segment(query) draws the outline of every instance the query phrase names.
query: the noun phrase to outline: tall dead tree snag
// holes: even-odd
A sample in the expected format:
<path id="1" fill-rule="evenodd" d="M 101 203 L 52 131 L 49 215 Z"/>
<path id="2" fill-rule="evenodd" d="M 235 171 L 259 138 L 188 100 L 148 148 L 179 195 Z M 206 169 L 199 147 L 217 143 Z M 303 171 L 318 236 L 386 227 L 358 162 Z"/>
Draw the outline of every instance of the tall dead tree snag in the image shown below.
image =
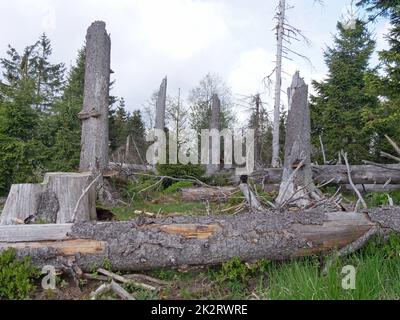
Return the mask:
<path id="1" fill-rule="evenodd" d="M 281 98 L 282 76 L 283 45 L 284 38 L 285 34 L 285 27 L 286 5 L 286 0 L 279 0 L 279 7 L 277 15 L 278 24 L 276 29 L 277 33 L 277 45 L 276 64 L 276 68 L 275 72 L 276 74 L 275 91 L 274 114 L 273 138 L 272 155 L 272 167 L 279 167 L 279 153 L 280 147 L 279 143 L 280 139 L 280 124 Z"/>
<path id="2" fill-rule="evenodd" d="M 82 121 L 81 153 L 80 166 L 81 171 L 103 170 L 107 168 L 109 161 L 109 133 L 108 118 L 109 104 L 110 68 L 111 40 L 106 30 L 106 24 L 100 21 L 96 21 L 88 28 L 86 39 L 86 54 L 85 83 L 83 109 L 79 116 Z"/>
<path id="3" fill-rule="evenodd" d="M 167 77 L 165 77 L 162 82 L 160 88 L 156 105 L 156 114 L 155 125 L 155 129 L 164 130 L 165 126 L 166 103 L 167 95 L 167 83 L 168 85 Z"/>
<path id="4" fill-rule="evenodd" d="M 219 171 L 220 169 L 221 154 L 220 153 L 220 137 L 218 132 L 218 137 L 211 135 L 209 142 L 209 163 L 207 166 L 207 175 L 213 175 Z M 217 130 L 219 131 L 221 128 L 220 120 L 221 108 L 221 103 L 219 98 L 217 94 L 214 94 L 212 98 L 212 105 L 210 123 L 210 131 Z"/>
<path id="5" fill-rule="evenodd" d="M 286 129 L 285 160 L 283 174 L 279 195 L 276 201 L 280 206 L 288 202 L 299 207 L 307 207 L 312 199 L 319 199 L 318 193 L 313 181 L 311 165 L 311 135 L 310 112 L 308 102 L 308 87 L 300 76 L 298 71 L 293 77 L 292 86 L 288 89 L 289 103 L 289 109 Z"/>

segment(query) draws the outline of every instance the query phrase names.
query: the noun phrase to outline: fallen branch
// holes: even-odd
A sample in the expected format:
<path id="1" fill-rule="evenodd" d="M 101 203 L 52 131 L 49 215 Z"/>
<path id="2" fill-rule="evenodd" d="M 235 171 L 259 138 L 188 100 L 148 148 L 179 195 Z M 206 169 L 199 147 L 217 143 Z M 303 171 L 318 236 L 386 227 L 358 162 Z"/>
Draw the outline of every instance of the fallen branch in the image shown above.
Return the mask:
<path id="1" fill-rule="evenodd" d="M 369 208 L 368 207 L 364 199 L 359 191 L 356 187 L 352 179 L 351 170 L 348 160 L 348 154 L 343 152 L 342 155 L 344 159 L 348 172 L 348 176 L 349 182 L 359 199 L 364 208 L 365 209 Z"/>
<path id="2" fill-rule="evenodd" d="M 154 287 L 146 284 L 136 282 L 125 278 L 126 277 L 121 276 L 101 268 L 97 270 L 98 272 L 99 273 L 104 275 L 114 280 L 125 284 L 129 284 L 137 288 L 142 289 L 153 291 L 155 291 L 158 289 Z"/>
<path id="3" fill-rule="evenodd" d="M 110 287 L 111 285 L 111 288 L 121 299 L 126 300 L 133 301 L 131 300 L 136 300 L 133 296 L 128 293 L 125 289 L 118 284 L 116 282 L 112 281 Z"/>

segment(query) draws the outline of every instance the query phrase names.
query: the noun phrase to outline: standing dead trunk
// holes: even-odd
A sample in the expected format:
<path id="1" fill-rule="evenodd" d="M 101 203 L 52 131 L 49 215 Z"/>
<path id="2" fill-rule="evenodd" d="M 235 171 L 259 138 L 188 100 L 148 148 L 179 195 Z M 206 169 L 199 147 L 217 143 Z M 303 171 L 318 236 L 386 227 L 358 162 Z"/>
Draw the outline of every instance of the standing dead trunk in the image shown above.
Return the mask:
<path id="1" fill-rule="evenodd" d="M 166 108 L 167 88 L 167 78 L 168 77 L 164 78 L 161 84 L 156 105 L 156 114 L 155 125 L 155 129 L 164 130 L 165 126 L 165 118 Z"/>
<path id="2" fill-rule="evenodd" d="M 286 0 L 280 0 L 279 5 L 278 19 L 277 34 L 277 43 L 276 66 L 276 71 L 275 69 L 276 76 L 275 91 L 274 114 L 273 139 L 272 154 L 272 167 L 279 167 L 280 163 L 279 158 L 280 142 L 280 118 L 281 98 L 282 76 L 282 66 L 283 46 L 285 27 L 286 4 Z"/>
<path id="3" fill-rule="evenodd" d="M 308 87 L 297 71 L 293 78 L 292 84 L 288 91 L 289 101 L 289 108 L 287 125 L 286 129 L 285 160 L 283 174 L 279 195 L 276 201 L 279 206 L 283 205 L 290 200 L 291 203 L 299 207 L 305 207 L 310 204 L 311 199 L 318 197 L 316 189 L 312 179 L 311 160 L 311 137 L 310 112 L 308 102 Z"/>
<path id="4" fill-rule="evenodd" d="M 210 137 L 209 148 L 209 163 L 207 166 L 207 175 L 213 175 L 217 173 L 220 169 L 220 162 L 221 158 L 220 149 L 220 140 L 218 135 L 218 141 L 216 141 Z M 219 98 L 217 94 L 214 94 L 212 98 L 212 106 L 210 124 L 210 130 L 220 130 L 220 123 L 221 103 Z"/>
<path id="5" fill-rule="evenodd" d="M 78 116 L 82 121 L 81 153 L 80 166 L 81 171 L 103 170 L 107 168 L 109 160 L 109 131 L 108 122 L 109 100 L 110 72 L 111 74 L 110 63 L 111 41 L 106 29 L 106 24 L 100 21 L 96 21 L 88 28 L 86 39 L 86 55 L 85 82 L 83 110 Z"/>

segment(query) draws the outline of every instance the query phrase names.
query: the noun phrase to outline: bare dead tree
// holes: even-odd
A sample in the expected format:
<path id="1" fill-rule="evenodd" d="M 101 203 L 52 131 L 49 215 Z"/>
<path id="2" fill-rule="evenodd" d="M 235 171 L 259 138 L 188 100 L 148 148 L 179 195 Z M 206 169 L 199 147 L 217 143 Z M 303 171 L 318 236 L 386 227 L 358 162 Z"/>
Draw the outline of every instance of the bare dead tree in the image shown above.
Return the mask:
<path id="1" fill-rule="evenodd" d="M 304 55 L 290 48 L 292 41 L 304 41 L 307 43 L 311 42 L 304 36 L 301 30 L 293 26 L 288 22 L 287 15 L 287 11 L 294 8 L 287 5 L 287 0 L 279 0 L 279 4 L 277 8 L 277 12 L 274 19 L 277 21 L 276 31 L 277 41 L 276 66 L 272 73 L 264 79 L 272 83 L 271 78 L 274 73 L 275 75 L 274 106 L 273 132 L 272 153 L 272 158 L 271 165 L 275 168 L 280 167 L 281 163 L 279 155 L 280 147 L 280 127 L 281 105 L 282 81 L 282 74 L 284 73 L 283 66 L 283 59 L 292 60 L 289 55 L 294 55 L 306 60 L 311 63 L 309 59 Z"/>

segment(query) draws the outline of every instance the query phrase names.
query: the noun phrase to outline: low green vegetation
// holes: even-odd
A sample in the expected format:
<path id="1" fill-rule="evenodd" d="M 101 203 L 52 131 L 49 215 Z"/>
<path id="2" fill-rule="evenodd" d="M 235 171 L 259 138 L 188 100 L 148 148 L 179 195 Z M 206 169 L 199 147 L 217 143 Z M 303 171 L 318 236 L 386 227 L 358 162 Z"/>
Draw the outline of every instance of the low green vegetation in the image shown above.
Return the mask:
<path id="1" fill-rule="evenodd" d="M 29 298 L 35 287 L 35 280 L 38 278 L 39 274 L 38 270 L 32 266 L 28 257 L 18 260 L 15 249 L 9 249 L 0 253 L 0 299 L 13 300 L 21 300 Z"/>

